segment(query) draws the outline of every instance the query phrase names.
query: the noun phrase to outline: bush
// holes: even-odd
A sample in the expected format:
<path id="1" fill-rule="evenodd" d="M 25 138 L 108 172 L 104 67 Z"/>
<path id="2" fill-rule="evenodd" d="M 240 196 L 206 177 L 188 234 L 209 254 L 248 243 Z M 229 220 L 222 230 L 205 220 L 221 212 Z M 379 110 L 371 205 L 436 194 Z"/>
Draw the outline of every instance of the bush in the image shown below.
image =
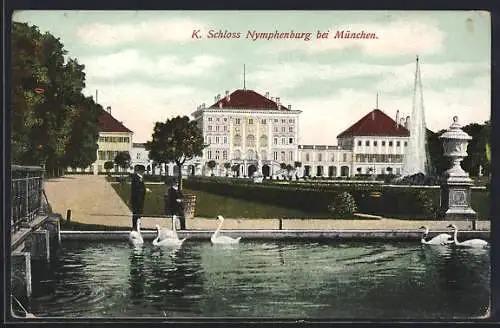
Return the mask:
<path id="1" fill-rule="evenodd" d="M 337 217 L 343 218 L 344 217 L 349 217 L 353 215 L 357 210 L 356 202 L 352 194 L 348 192 L 342 192 L 342 193 L 335 195 L 333 202 L 328 206 L 329 211 Z"/>

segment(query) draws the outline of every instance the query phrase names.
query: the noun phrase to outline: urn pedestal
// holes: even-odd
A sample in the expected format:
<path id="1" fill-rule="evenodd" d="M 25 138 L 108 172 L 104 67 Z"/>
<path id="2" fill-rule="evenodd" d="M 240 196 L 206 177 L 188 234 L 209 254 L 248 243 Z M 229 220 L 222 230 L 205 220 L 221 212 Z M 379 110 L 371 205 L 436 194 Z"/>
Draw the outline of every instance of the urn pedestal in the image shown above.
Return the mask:
<path id="1" fill-rule="evenodd" d="M 471 207 L 471 191 L 472 181 L 467 173 L 461 168 L 460 164 L 463 159 L 468 156 L 467 151 L 468 140 L 473 139 L 466 133 L 462 131 L 456 115 L 453 119 L 453 123 L 448 130 L 439 137 L 443 141 L 444 155 L 451 158 L 451 168 L 444 173 L 443 180 L 441 187 L 441 202 L 438 216 L 443 219 L 448 220 L 473 220 L 477 219 L 477 214 Z"/>

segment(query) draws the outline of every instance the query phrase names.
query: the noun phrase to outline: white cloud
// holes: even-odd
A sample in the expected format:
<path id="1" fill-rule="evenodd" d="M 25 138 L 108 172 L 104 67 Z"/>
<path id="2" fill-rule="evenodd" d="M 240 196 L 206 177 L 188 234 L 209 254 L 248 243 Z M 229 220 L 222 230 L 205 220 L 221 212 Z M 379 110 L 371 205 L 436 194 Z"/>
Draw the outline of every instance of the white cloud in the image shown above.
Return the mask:
<path id="1" fill-rule="evenodd" d="M 206 29 L 205 23 L 191 19 L 170 19 L 168 20 L 155 20 L 138 23 L 110 24 L 97 23 L 93 24 L 80 26 L 77 31 L 77 36 L 85 43 L 90 45 L 105 46 L 136 41 L 147 41 L 157 43 L 174 42 L 181 43 L 193 40 L 192 35 L 193 30 Z"/>
<path id="2" fill-rule="evenodd" d="M 170 79 L 180 77 L 190 77 L 200 75 L 207 75 L 211 69 L 220 65 L 225 61 L 221 58 L 210 55 L 199 55 L 187 60 L 182 60 L 176 56 L 171 56 L 149 57 L 135 49 L 129 49 L 112 54 L 82 58 L 81 61 L 85 65 L 85 69 L 88 76 L 107 78 L 116 77 L 131 74 L 145 75 L 153 78 Z"/>
<path id="3" fill-rule="evenodd" d="M 375 87 L 376 91 L 387 92 L 406 89 L 411 91 L 414 81 L 415 63 L 400 65 L 380 65 L 352 62 L 325 64 L 319 64 L 299 62 L 290 62 L 273 65 L 264 65 L 248 75 L 248 79 L 261 90 L 271 90 L 275 93 L 283 93 L 288 89 L 292 89 L 310 81 L 339 81 L 346 78 L 363 77 L 375 77 L 380 80 Z M 471 72 L 489 75 L 490 68 L 487 63 L 459 62 L 450 62 L 446 63 L 427 63 L 421 64 L 421 73 L 425 88 L 426 82 L 442 81 L 460 77 L 460 75 Z M 365 83 L 363 88 L 371 87 Z"/>
<path id="4" fill-rule="evenodd" d="M 312 39 L 306 44 L 302 41 L 293 41 L 289 40 L 277 42 L 268 47 L 263 48 L 265 52 L 278 52 L 296 50 L 300 50 L 309 53 L 315 53 L 329 51 L 339 51 L 353 48 L 358 49 L 362 52 L 369 55 L 383 57 L 387 56 L 413 54 L 430 54 L 439 53 L 443 48 L 443 42 L 446 36 L 445 32 L 440 29 L 434 21 L 430 20 L 427 21 L 406 19 L 394 21 L 387 23 L 373 23 L 332 26 L 329 30 L 329 39 Z M 334 38 L 338 30 L 339 31 L 375 33 L 378 39 L 348 39 Z"/>

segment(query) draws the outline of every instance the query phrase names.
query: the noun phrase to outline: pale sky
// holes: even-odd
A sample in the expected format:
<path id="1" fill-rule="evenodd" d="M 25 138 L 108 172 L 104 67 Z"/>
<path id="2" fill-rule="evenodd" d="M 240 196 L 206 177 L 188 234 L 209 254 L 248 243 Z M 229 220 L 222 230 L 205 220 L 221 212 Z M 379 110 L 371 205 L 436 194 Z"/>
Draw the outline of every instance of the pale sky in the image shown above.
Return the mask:
<path id="1" fill-rule="evenodd" d="M 178 115 L 189 115 L 203 102 L 211 106 L 215 95 L 243 88 L 243 65 L 246 64 L 246 87 L 264 95 L 268 91 L 285 105 L 291 104 L 293 109 L 301 110 L 299 140 L 301 144 L 337 144 L 336 136 L 375 107 L 377 91 L 379 95 L 379 108 L 393 118 L 398 108 L 402 116 L 411 115 L 416 54 L 420 57 L 426 121 L 428 128 L 435 131 L 449 127 L 454 115 L 458 115 L 461 124 L 482 123 L 490 118 L 490 17 L 487 12 L 455 11 L 187 11 L 21 11 L 15 13 L 13 20 L 38 26 L 42 32 L 47 31 L 60 38 L 69 55 L 85 65 L 86 79 L 85 94 L 94 96 L 98 89 L 98 101 L 103 107 L 111 106 L 113 115 L 134 132 L 134 143 L 150 140 L 154 123 Z M 311 32 L 311 40 L 253 40 L 245 38 L 248 30 L 260 32 Z M 337 30 L 376 33 L 378 39 L 345 40 L 332 38 Z M 207 39 L 210 30 L 242 33 L 239 39 Z M 316 39 L 318 31 L 330 31 L 329 39 Z M 200 39 L 192 38 L 193 30 L 200 30 Z"/>

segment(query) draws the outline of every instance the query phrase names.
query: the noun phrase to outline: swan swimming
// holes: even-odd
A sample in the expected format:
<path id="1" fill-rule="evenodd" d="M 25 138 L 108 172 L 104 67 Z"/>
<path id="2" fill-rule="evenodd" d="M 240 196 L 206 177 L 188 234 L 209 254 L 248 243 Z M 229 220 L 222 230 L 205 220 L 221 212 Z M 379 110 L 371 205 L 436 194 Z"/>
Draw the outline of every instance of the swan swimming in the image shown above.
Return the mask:
<path id="1" fill-rule="evenodd" d="M 425 229 L 425 230 L 422 236 L 421 241 L 422 244 L 431 245 L 441 245 L 450 244 L 454 243 L 453 238 L 450 234 L 442 233 L 428 240 L 426 240 L 426 238 L 429 232 L 429 228 L 426 226 L 422 226 L 418 229 Z"/>
<path id="2" fill-rule="evenodd" d="M 221 215 L 217 215 L 217 220 L 220 220 L 219 225 L 216 230 L 213 234 L 210 239 L 212 244 L 227 244 L 225 245 L 232 244 L 238 244 L 241 239 L 241 237 L 234 238 L 227 236 L 219 236 L 219 232 L 223 224 L 224 220 L 224 219 Z"/>
<path id="3" fill-rule="evenodd" d="M 451 224 L 446 227 L 455 229 L 454 230 L 454 241 L 455 245 L 459 246 L 470 247 L 485 247 L 489 244 L 485 240 L 479 239 L 474 239 L 466 240 L 462 242 L 459 242 L 457 238 L 458 230 L 456 225 L 452 224 Z"/>
<path id="4" fill-rule="evenodd" d="M 141 245 L 144 243 L 143 238 L 141 234 L 140 227 L 141 220 L 139 218 L 137 221 L 137 232 L 136 230 L 132 230 L 129 235 L 129 241 L 132 245 L 136 246 Z"/>
<path id="5" fill-rule="evenodd" d="M 155 226 L 157 230 L 157 236 L 153 241 L 153 245 L 156 246 L 181 246 L 182 244 L 187 238 L 179 239 L 177 233 L 176 229 L 175 216 L 173 216 L 172 219 L 172 230 L 172 234 L 168 234 L 167 237 L 165 237 L 160 240 L 161 229 L 159 225 L 158 224 Z"/>

